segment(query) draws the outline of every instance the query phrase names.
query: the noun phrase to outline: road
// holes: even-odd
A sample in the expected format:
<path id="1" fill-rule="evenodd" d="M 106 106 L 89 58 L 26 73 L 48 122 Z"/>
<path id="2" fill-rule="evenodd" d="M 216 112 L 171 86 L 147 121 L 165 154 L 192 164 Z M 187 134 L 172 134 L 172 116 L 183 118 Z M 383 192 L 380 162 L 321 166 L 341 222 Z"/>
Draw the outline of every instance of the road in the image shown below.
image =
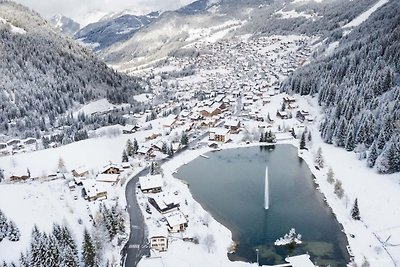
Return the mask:
<path id="1" fill-rule="evenodd" d="M 127 210 L 130 218 L 130 234 L 129 239 L 122 251 L 122 266 L 129 267 L 136 267 L 138 263 L 142 258 L 144 256 L 150 256 L 150 251 L 149 244 L 147 240 L 146 232 L 146 228 L 143 215 L 137 201 L 136 194 L 137 184 L 140 176 L 146 175 L 150 172 L 150 168 L 146 167 L 140 172 L 131 178 L 126 187 Z M 189 142 L 187 146 L 175 153 L 174 156 L 177 156 L 187 149 L 191 149 L 196 147 L 197 143 L 207 136 L 208 132 L 206 131 L 201 134 Z M 160 165 L 171 159 L 166 157 L 165 159 L 158 161 Z M 220 121 L 216 126 L 222 125 L 225 121 Z"/>
<path id="2" fill-rule="evenodd" d="M 129 267 L 136 267 L 141 258 L 146 255 L 150 254 L 149 244 L 145 235 L 145 227 L 144 218 L 140 208 L 137 201 L 136 194 L 136 185 L 138 182 L 140 176 L 146 175 L 151 170 L 147 167 L 130 179 L 126 187 L 127 210 L 129 214 L 130 220 L 130 235 L 129 240 L 125 246 L 123 250 L 123 262 L 122 266 Z"/>

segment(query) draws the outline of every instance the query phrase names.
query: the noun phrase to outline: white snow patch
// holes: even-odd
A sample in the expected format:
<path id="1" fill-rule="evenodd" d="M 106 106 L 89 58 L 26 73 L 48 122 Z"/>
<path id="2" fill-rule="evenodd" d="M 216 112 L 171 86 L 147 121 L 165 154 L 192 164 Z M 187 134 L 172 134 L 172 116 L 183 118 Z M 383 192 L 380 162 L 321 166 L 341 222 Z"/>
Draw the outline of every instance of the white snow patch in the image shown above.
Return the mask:
<path id="1" fill-rule="evenodd" d="M 9 26 L 11 30 L 11 32 L 18 34 L 26 34 L 26 30 L 23 29 L 19 27 L 17 27 L 8 22 L 4 19 L 0 17 L 0 22 Z"/>
<path id="2" fill-rule="evenodd" d="M 359 25 L 368 19 L 372 13 L 373 13 L 385 4 L 389 2 L 389 0 L 379 0 L 378 2 L 366 11 L 361 14 L 357 17 L 342 27 L 343 29 L 348 28 L 355 27 Z"/>

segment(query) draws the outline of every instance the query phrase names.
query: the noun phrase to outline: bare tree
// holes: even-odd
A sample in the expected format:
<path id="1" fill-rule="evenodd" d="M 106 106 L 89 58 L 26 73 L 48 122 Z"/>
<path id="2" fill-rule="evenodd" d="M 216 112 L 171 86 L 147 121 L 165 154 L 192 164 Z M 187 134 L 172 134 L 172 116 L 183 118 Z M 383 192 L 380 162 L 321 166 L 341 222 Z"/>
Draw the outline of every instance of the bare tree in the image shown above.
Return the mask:
<path id="1" fill-rule="evenodd" d="M 215 239 L 213 235 L 212 234 L 208 234 L 204 239 L 204 243 L 206 246 L 208 250 L 208 253 L 212 253 L 214 249 L 215 243 Z"/>

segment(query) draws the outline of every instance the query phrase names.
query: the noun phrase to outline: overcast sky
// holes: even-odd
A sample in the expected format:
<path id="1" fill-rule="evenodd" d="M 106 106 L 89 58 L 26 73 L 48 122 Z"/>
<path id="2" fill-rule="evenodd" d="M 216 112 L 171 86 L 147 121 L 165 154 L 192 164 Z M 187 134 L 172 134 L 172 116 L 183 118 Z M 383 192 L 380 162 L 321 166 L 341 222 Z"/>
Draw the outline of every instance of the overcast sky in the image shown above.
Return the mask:
<path id="1" fill-rule="evenodd" d="M 47 19 L 57 14 L 62 14 L 72 18 L 83 25 L 98 19 L 110 12 L 117 12 L 126 9 L 132 9 L 137 15 L 159 10 L 173 10 L 194 1 L 195 0 L 117 0 L 13 0 L 31 8 L 38 12 Z"/>

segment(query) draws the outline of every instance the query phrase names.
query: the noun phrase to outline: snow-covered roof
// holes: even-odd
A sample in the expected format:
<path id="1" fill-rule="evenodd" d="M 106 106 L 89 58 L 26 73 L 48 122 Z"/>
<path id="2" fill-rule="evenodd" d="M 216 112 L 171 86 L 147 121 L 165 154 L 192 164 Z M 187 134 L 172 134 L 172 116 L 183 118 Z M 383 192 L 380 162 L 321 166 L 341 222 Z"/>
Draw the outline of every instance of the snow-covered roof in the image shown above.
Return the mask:
<path id="1" fill-rule="evenodd" d="M 209 132 L 214 133 L 217 135 L 222 135 L 224 136 L 228 134 L 230 130 L 225 128 L 221 128 L 219 127 L 217 128 L 210 128 Z"/>
<path id="2" fill-rule="evenodd" d="M 139 182 L 142 190 L 146 190 L 155 188 L 162 187 L 163 185 L 163 180 L 160 174 L 156 175 L 152 175 L 139 177 Z"/>
<path id="3" fill-rule="evenodd" d="M 289 263 L 294 267 L 315 267 L 315 265 L 311 262 L 310 257 L 309 255 L 305 254 L 303 255 L 295 256 L 286 258 L 286 261 Z"/>
<path id="4" fill-rule="evenodd" d="M 91 198 L 96 197 L 98 193 L 100 193 L 107 192 L 107 191 L 103 185 L 96 183 L 96 180 L 90 179 L 86 180 L 84 180 L 83 179 L 82 184 L 88 197 Z"/>
<path id="5" fill-rule="evenodd" d="M 180 225 L 187 223 L 187 219 L 186 218 L 182 212 L 178 210 L 179 211 L 173 211 L 168 213 L 164 215 L 166 219 L 169 226 L 172 227 Z"/>
<path id="6" fill-rule="evenodd" d="M 117 182 L 119 178 L 119 174 L 98 174 L 96 178 L 96 181 L 99 182 L 108 182 L 113 183 Z"/>
<path id="7" fill-rule="evenodd" d="M 141 154 L 145 154 L 150 151 L 151 148 L 149 147 L 143 146 L 139 148 L 137 152 Z"/>
<path id="8" fill-rule="evenodd" d="M 156 237 L 168 237 L 168 231 L 164 224 L 160 227 L 148 227 L 148 234 L 149 238 Z"/>
<path id="9" fill-rule="evenodd" d="M 240 122 L 237 120 L 226 120 L 225 124 L 223 125 L 226 126 L 231 127 L 235 127 L 240 125 Z"/>
<path id="10" fill-rule="evenodd" d="M 167 115 L 169 116 L 165 118 L 164 117 L 163 126 L 168 127 L 172 126 L 176 121 L 177 117 L 177 116 L 173 114 L 169 114 L 171 115 Z"/>
<path id="11" fill-rule="evenodd" d="M 119 170 L 120 168 L 121 170 L 121 166 L 114 164 L 109 164 L 105 166 L 104 166 L 100 172 L 101 173 L 105 172 L 106 171 L 111 168 L 114 168 Z"/>

